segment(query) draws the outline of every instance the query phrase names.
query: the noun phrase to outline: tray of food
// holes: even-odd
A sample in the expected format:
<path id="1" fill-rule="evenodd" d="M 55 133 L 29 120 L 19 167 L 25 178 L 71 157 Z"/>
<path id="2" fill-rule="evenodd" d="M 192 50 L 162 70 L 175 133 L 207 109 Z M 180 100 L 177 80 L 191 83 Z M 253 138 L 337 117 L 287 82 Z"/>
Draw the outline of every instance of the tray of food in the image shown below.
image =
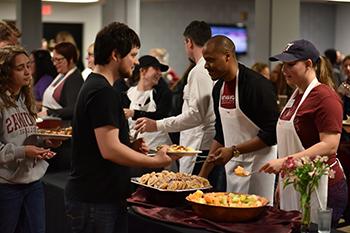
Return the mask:
<path id="1" fill-rule="evenodd" d="M 40 129 L 40 127 L 34 135 L 33 133 L 33 135 L 41 137 L 45 139 L 68 139 L 72 137 L 72 127 L 69 127 L 65 128 L 47 129 Z"/>
<path id="2" fill-rule="evenodd" d="M 167 154 L 170 156 L 194 156 L 200 153 L 202 153 L 202 151 L 196 150 L 192 149 L 194 148 L 179 145 L 173 144 L 174 145 L 170 145 L 167 151 Z M 162 148 L 163 145 L 161 145 L 157 147 L 156 150 L 157 151 L 161 148 Z"/>
<path id="3" fill-rule="evenodd" d="M 212 187 L 207 179 L 198 176 L 185 174 L 186 173 L 177 173 L 165 170 L 161 172 L 155 172 L 147 173 L 139 177 L 131 178 L 131 182 L 137 185 L 141 188 L 145 190 L 146 200 L 150 203 L 162 206 L 172 207 L 177 206 L 181 206 L 186 204 L 185 198 L 191 193 L 197 190 L 208 190 L 212 188 Z"/>
<path id="4" fill-rule="evenodd" d="M 157 190 L 163 192 L 192 192 L 197 190 L 208 189 L 212 188 L 208 180 L 205 178 L 194 175 L 190 175 L 185 173 L 177 172 L 177 173 L 170 171 L 164 170 L 161 172 L 154 172 L 145 174 L 140 177 L 135 177 L 131 178 L 131 182 L 145 187 Z"/>
<path id="5" fill-rule="evenodd" d="M 255 195 L 237 193 L 225 192 L 218 192 L 204 193 L 200 190 L 188 195 L 186 199 L 191 205 L 193 210 L 198 216 L 219 222 L 242 222 L 251 220 L 255 219 L 266 210 L 266 208 L 268 201 L 266 198 Z"/>

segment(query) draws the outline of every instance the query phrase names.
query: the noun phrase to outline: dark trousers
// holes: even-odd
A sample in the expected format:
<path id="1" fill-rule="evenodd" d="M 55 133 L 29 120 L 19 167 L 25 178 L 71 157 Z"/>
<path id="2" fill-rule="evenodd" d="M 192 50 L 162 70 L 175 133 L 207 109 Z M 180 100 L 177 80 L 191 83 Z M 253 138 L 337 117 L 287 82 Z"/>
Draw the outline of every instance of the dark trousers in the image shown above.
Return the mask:
<path id="1" fill-rule="evenodd" d="M 66 200 L 66 213 L 71 225 L 72 233 L 82 233 L 80 232 L 89 233 L 127 233 L 127 212 L 126 205 L 122 206 L 114 203 L 87 203 L 69 200 Z"/>

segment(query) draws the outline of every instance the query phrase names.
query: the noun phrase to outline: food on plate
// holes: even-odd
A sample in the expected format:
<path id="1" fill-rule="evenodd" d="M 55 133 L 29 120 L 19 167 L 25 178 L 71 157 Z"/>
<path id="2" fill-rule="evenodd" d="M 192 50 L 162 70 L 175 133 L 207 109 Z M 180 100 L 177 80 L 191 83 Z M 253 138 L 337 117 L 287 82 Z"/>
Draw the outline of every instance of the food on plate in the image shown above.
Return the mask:
<path id="1" fill-rule="evenodd" d="M 215 206 L 230 207 L 246 208 L 253 207 L 260 207 L 266 205 L 268 201 L 264 198 L 254 195 L 225 192 L 221 192 L 203 193 L 202 191 L 198 190 L 192 194 L 187 195 L 187 200 L 198 203 L 203 204 L 211 205 Z"/>
<path id="2" fill-rule="evenodd" d="M 249 172 L 245 170 L 245 168 L 241 166 L 237 166 L 234 170 L 235 175 L 240 176 L 248 176 L 249 174 Z"/>
<path id="3" fill-rule="evenodd" d="M 72 127 L 68 127 L 66 128 L 47 129 L 38 129 L 38 131 L 36 131 L 40 134 L 57 135 L 65 135 L 69 136 L 72 135 Z"/>
<path id="4" fill-rule="evenodd" d="M 167 152 L 194 152 L 195 150 L 193 148 L 179 145 L 173 144 L 174 145 L 170 145 Z M 164 145 L 158 145 L 156 149 L 157 151 L 161 149 Z"/>
<path id="5" fill-rule="evenodd" d="M 194 189 L 201 188 L 210 187 L 210 184 L 208 180 L 202 177 L 197 176 L 179 172 L 177 173 L 165 170 L 157 173 L 155 172 L 145 174 L 139 178 L 139 182 L 142 184 L 148 185 L 156 188 L 168 190 L 179 190 Z"/>

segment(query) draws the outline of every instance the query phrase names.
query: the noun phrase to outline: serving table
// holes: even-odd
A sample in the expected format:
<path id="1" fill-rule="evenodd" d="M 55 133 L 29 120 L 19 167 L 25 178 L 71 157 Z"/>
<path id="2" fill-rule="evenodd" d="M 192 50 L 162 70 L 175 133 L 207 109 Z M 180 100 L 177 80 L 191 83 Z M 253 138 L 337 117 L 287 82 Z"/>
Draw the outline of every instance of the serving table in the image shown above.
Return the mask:
<path id="1" fill-rule="evenodd" d="M 140 232 L 144 233 L 148 232 L 152 233 L 159 232 L 180 232 L 187 233 L 212 232 L 223 232 L 240 233 L 253 232 L 284 233 L 295 232 L 299 229 L 300 213 L 296 211 L 284 211 L 271 207 L 266 207 L 266 210 L 256 219 L 246 222 L 229 223 L 227 222 L 215 222 L 198 216 L 191 210 L 190 206 L 186 205 L 175 207 L 166 207 L 147 202 L 147 192 L 141 188 L 136 191 L 128 201 L 130 207 L 128 212 L 129 218 L 129 232 Z"/>

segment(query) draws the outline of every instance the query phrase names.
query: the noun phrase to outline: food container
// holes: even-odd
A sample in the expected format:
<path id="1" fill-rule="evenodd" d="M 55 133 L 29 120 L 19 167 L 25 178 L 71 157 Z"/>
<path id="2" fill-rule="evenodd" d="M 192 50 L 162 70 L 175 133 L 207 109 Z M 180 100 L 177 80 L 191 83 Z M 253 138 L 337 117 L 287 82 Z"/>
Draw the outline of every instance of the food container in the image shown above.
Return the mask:
<path id="1" fill-rule="evenodd" d="M 132 179 L 131 177 L 131 182 L 137 185 L 142 187 L 145 191 L 146 198 L 147 202 L 160 206 L 169 207 L 177 207 L 186 205 L 186 197 L 197 190 L 209 190 L 213 187 L 211 186 L 206 187 L 202 188 L 194 189 L 173 190 L 169 190 L 161 189 L 146 185 L 139 182 L 139 177 L 133 177 Z"/>
<path id="2" fill-rule="evenodd" d="M 38 127 L 38 128 L 47 129 L 53 129 L 62 127 L 62 122 L 61 118 L 55 117 L 46 117 L 44 118 L 37 118 L 36 122 Z"/>
<path id="3" fill-rule="evenodd" d="M 258 197 L 263 204 L 262 206 L 256 207 L 231 207 L 217 206 L 199 203 L 192 201 L 186 196 L 186 200 L 191 204 L 193 210 L 198 216 L 217 222 L 243 222 L 253 220 L 259 217 L 266 209 L 268 202 L 267 198 L 262 197 Z"/>

